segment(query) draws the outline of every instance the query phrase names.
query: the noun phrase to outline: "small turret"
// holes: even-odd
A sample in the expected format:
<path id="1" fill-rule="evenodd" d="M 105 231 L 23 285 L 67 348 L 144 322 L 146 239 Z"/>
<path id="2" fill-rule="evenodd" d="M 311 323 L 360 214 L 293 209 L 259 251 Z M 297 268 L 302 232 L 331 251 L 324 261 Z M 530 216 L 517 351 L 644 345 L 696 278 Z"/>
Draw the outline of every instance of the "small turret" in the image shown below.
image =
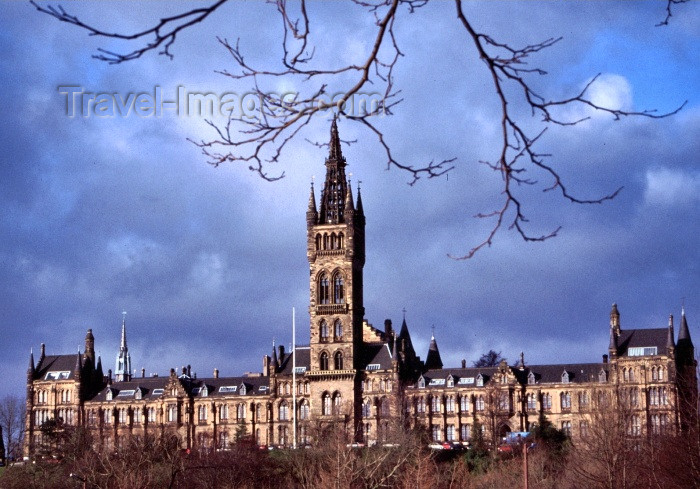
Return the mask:
<path id="1" fill-rule="evenodd" d="M 667 344 L 666 344 L 668 355 L 673 358 L 675 347 L 674 336 L 675 338 L 674 332 L 673 315 L 669 315 L 669 319 L 667 339 Z"/>
<path id="2" fill-rule="evenodd" d="M 273 339 L 272 351 L 271 362 L 271 373 L 276 373 L 277 369 L 279 368 L 279 364 L 275 346 L 275 343 Z"/>
<path id="3" fill-rule="evenodd" d="M 610 314 L 610 327 L 614 332 L 616 337 L 619 337 L 621 329 L 620 326 L 620 314 L 617 308 L 617 304 L 613 302 L 612 307 Z"/>
<path id="4" fill-rule="evenodd" d="M 75 378 L 78 383 L 81 379 L 82 373 L 82 369 L 81 354 L 79 349 L 78 348 L 78 353 L 76 358 L 76 362 L 74 366 L 74 376 Z"/>
<path id="5" fill-rule="evenodd" d="M 439 351 L 434 335 L 432 335 L 426 359 L 425 365 L 427 369 L 440 369 L 443 367 L 443 363 L 441 359 Z"/>
<path id="6" fill-rule="evenodd" d="M 27 379 L 28 383 L 31 383 L 33 379 L 35 374 L 35 370 L 33 353 L 33 349 L 30 349 L 30 353 L 29 366 L 27 372 Z"/>
<path id="7" fill-rule="evenodd" d="M 676 346 L 676 357 L 679 364 L 688 366 L 693 365 L 695 361 L 694 356 L 694 346 L 692 342 L 684 308 L 682 309 L 681 324 L 679 330 L 678 340 Z"/>
<path id="8" fill-rule="evenodd" d="M 88 329 L 85 338 L 85 358 L 90 360 L 93 366 L 95 361 L 94 338 L 92 331 L 92 329 Z"/>
<path id="9" fill-rule="evenodd" d="M 307 219 L 307 227 L 312 227 L 318 223 L 318 212 L 316 206 L 314 187 L 313 181 L 312 180 L 310 191 L 309 202 L 307 211 L 306 215 Z"/>

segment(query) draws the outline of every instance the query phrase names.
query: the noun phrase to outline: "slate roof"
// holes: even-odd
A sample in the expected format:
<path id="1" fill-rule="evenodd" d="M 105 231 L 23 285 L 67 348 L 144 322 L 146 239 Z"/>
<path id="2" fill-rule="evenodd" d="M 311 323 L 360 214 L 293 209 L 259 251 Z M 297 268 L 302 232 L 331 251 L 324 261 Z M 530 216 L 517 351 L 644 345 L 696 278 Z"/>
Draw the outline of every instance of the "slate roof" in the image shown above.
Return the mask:
<path id="1" fill-rule="evenodd" d="M 69 372 L 68 376 L 50 380 L 74 380 L 74 371 L 78 358 L 78 354 L 70 354 L 68 355 L 46 355 L 40 363 L 35 367 L 35 379 L 40 380 L 45 380 L 48 372 Z"/>
<path id="2" fill-rule="evenodd" d="M 227 377 L 196 379 L 190 379 L 187 386 L 190 393 L 194 393 L 195 397 L 199 395 L 199 391 L 195 391 L 206 385 L 208 393 L 206 397 L 220 397 L 236 395 L 243 396 L 241 386 L 245 386 L 245 396 L 266 395 L 269 393 L 269 378 L 264 376 L 250 377 L 244 376 L 242 377 Z M 224 392 L 220 391 L 222 387 L 225 388 Z M 235 391 L 230 388 L 236 387 Z"/>
<path id="3" fill-rule="evenodd" d="M 370 344 L 366 344 L 363 350 L 360 360 L 361 365 L 360 366 L 361 369 L 366 369 L 369 364 L 379 365 L 379 370 L 388 370 L 392 368 L 392 357 L 388 343 L 372 343 Z"/>
<path id="4" fill-rule="evenodd" d="M 102 402 L 107 400 L 107 393 L 111 388 L 113 397 L 113 401 L 131 401 L 135 398 L 134 395 L 127 397 L 118 397 L 119 392 L 123 391 L 141 389 L 142 397 L 143 400 L 157 399 L 161 397 L 162 393 L 158 394 L 154 394 L 154 389 L 164 389 L 170 378 L 169 377 L 152 377 L 140 378 L 129 381 L 115 382 L 102 389 L 92 400 Z"/>
<path id="5" fill-rule="evenodd" d="M 310 346 L 296 346 L 296 352 L 297 356 L 296 361 L 296 367 L 304 367 L 308 370 L 310 367 Z M 284 375 L 292 375 L 294 361 L 293 359 L 294 353 L 286 354 L 279 372 Z"/>
<path id="6" fill-rule="evenodd" d="M 462 387 L 476 387 L 476 379 L 480 374 L 484 381 L 485 386 L 498 369 L 498 367 L 474 367 L 472 368 L 448 368 L 428 370 L 422 376 L 425 381 L 425 388 L 445 388 L 447 379 L 451 374 L 455 383 L 455 388 Z M 474 378 L 474 382 L 467 383 L 460 383 L 460 378 L 465 380 Z M 436 380 L 445 380 L 445 383 L 430 383 Z"/>
<path id="7" fill-rule="evenodd" d="M 569 383 L 582 383 L 586 382 L 597 381 L 601 370 L 608 372 L 609 368 L 608 364 L 602 363 L 578 363 L 576 364 L 533 365 L 526 366 L 524 370 L 513 369 L 516 376 L 520 382 L 527 383 L 529 373 L 532 372 L 535 376 L 536 383 L 562 383 L 562 374 L 566 371 L 569 375 Z"/>
<path id="8" fill-rule="evenodd" d="M 658 354 L 662 354 L 666 353 L 666 346 L 668 335 L 668 328 L 654 328 L 650 329 L 638 329 L 622 330 L 617 340 L 618 348 L 618 355 L 627 355 L 628 348 L 639 347 L 657 347 Z"/>

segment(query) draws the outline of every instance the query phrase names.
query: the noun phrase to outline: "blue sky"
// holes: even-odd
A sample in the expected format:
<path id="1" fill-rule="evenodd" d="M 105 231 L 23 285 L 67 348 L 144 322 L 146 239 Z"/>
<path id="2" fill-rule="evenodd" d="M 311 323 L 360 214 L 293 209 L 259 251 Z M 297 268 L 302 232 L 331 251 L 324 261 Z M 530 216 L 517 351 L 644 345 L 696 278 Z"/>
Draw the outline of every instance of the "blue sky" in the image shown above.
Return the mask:
<path id="1" fill-rule="evenodd" d="M 458 158 L 451 176 L 407 186 L 408 174 L 387 167 L 373 135 L 345 120 L 338 122 L 342 138 L 359 140 L 344 150 L 354 181 L 360 180 L 367 219 L 366 318 L 377 327 L 387 318 L 400 323 L 403 308 L 419 354 L 425 355 L 433 326 L 446 365 L 470 362 L 492 347 L 514 362 L 522 350 L 528 363 L 598 361 L 607 348 L 610 303 L 618 302 L 623 327 L 660 327 L 685 304 L 692 335 L 699 341 L 700 134 L 699 3 L 679 5 L 669 26 L 654 27 L 663 17 L 663 2 L 465 2 L 465 12 L 476 28 L 517 46 L 563 35 L 560 42 L 531 61 L 549 72 L 533 82 L 549 99 L 574 93 L 597 73 L 602 75 L 591 96 L 633 110 L 671 110 L 688 100 L 680 114 L 663 120 L 632 118 L 619 121 L 575 107 L 568 115 L 590 115 L 592 119 L 574 128 L 551 128 L 539 143 L 575 194 L 590 199 L 624 186 L 615 201 L 593 206 L 577 206 L 539 188 L 522 190 L 533 233 L 545 233 L 561 225 L 560 236 L 544 243 L 526 243 L 506 229 L 471 261 L 455 262 L 447 254 L 463 254 L 485 238 L 491 223 L 471 217 L 498 206 L 500 179 L 477 161 L 494 159 L 498 149 L 497 103 L 486 72 L 459 25 L 451 2 L 432 3 L 412 14 L 400 9 L 395 32 L 404 55 L 395 73 L 405 101 L 378 123 L 401 161 L 417 164 L 433 159 Z M 186 138 L 203 139 L 213 136 L 201 117 L 67 117 L 59 85 L 79 86 L 90 92 L 152 93 L 156 85 L 172 96 L 180 85 L 191 91 L 246 93 L 249 82 L 233 82 L 214 71 L 236 68 L 215 37 L 240 38 L 247 59 L 272 68 L 281 59 L 279 23 L 274 7 L 256 3 L 233 3 L 181 36 L 173 47 L 174 60 L 153 54 L 115 67 L 91 59 L 98 46 L 125 50 L 130 46 L 101 40 L 35 11 L 28 3 L 5 3 L 0 32 L 0 142 L 3 148 L 0 169 L 0 304 L 3 338 L 0 344 L 0 368 L 5 377 L 0 393 L 22 394 L 29 349 L 46 342 L 48 353 L 72 353 L 81 347 L 86 329 L 92 327 L 105 368 L 112 367 L 118 348 L 121 313 L 125 309 L 134 368 L 161 373 L 188 363 L 202 377 L 217 368 L 226 376 L 259 369 L 272 341 L 290 343 L 291 307 L 297 307 L 298 342 L 306 341 L 308 278 L 305 250 L 305 214 L 310 178 L 323 176 L 325 152 L 303 140 L 326 141 L 330 119 L 319 116 L 287 150 L 277 167 L 288 176 L 277 183 L 266 183 L 242 165 L 228 164 L 214 169 Z M 310 4 L 318 59 L 334 63 L 359 61 L 371 46 L 372 18 L 349 4 Z M 135 31 L 188 6 L 180 3 L 117 4 L 66 3 L 68 11 L 107 30 Z M 295 82 L 281 79 L 274 88 L 296 87 Z M 523 119 L 528 126 L 537 127 L 537 119 Z"/>

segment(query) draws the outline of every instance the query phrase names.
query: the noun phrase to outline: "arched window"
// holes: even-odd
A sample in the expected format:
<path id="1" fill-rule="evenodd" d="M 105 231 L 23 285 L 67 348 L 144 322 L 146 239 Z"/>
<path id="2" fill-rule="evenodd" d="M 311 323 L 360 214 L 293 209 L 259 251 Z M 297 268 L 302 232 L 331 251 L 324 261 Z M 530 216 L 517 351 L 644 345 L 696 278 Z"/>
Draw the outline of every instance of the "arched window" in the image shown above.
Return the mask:
<path id="1" fill-rule="evenodd" d="M 537 408 L 537 395 L 533 393 L 529 393 L 531 394 L 527 394 L 527 410 L 531 411 L 535 411 Z"/>
<path id="2" fill-rule="evenodd" d="M 323 250 L 327 250 L 328 249 L 329 241 L 328 243 L 329 239 L 328 234 L 324 234 L 323 237 Z"/>
<path id="3" fill-rule="evenodd" d="M 424 398 L 422 397 L 421 397 L 416 400 L 416 413 L 425 413 L 426 409 L 426 403 Z"/>
<path id="4" fill-rule="evenodd" d="M 630 382 L 635 382 L 635 376 L 634 369 L 632 368 L 630 368 L 628 373 L 629 381 Z"/>
<path id="5" fill-rule="evenodd" d="M 484 399 L 481 395 L 476 398 L 476 411 L 483 411 L 484 409 Z"/>
<path id="6" fill-rule="evenodd" d="M 662 367 L 658 367 L 657 371 L 658 373 L 658 381 L 663 381 L 664 379 L 664 368 Z"/>
<path id="7" fill-rule="evenodd" d="M 464 413 L 468 413 L 469 411 L 469 396 L 467 395 L 462 395 L 460 398 L 460 411 Z"/>
<path id="8" fill-rule="evenodd" d="M 545 410 L 551 410 L 552 406 L 552 399 L 550 394 L 547 393 L 542 395 L 542 408 Z"/>
<path id="9" fill-rule="evenodd" d="M 334 354 L 334 369 L 337 370 L 342 370 L 343 368 L 343 357 L 342 352 L 339 351 Z"/>
<path id="10" fill-rule="evenodd" d="M 333 396 L 333 415 L 337 415 L 341 413 L 341 409 L 342 397 L 340 393 L 336 391 Z"/>
<path id="11" fill-rule="evenodd" d="M 627 368 L 623 368 L 622 370 L 623 376 L 623 380 L 624 382 L 628 382 L 629 380 L 629 372 Z"/>
<path id="12" fill-rule="evenodd" d="M 320 370 L 328 370 L 328 355 L 326 352 L 322 352 L 320 356 L 320 359 L 319 364 Z"/>
<path id="13" fill-rule="evenodd" d="M 658 379 L 658 375 L 657 368 L 654 366 L 652 366 L 651 369 L 651 380 L 653 381 L 657 381 Z"/>
<path id="14" fill-rule="evenodd" d="M 454 398 L 453 396 L 447 396 L 445 403 L 446 407 L 446 412 L 449 413 L 454 413 L 455 409 L 455 405 Z"/>
<path id="15" fill-rule="evenodd" d="M 343 335 L 343 330 L 342 323 L 340 319 L 336 319 L 334 323 L 334 335 L 336 340 L 341 339 Z"/>
<path id="16" fill-rule="evenodd" d="M 330 415 L 332 411 L 332 404 L 330 395 L 328 393 L 324 393 L 322 399 L 322 414 L 325 415 Z"/>
<path id="17" fill-rule="evenodd" d="M 319 234 L 317 234 L 315 240 L 315 244 L 316 250 L 321 250 L 322 246 L 322 236 Z"/>
<path id="18" fill-rule="evenodd" d="M 362 417 L 367 418 L 371 416 L 371 403 L 370 399 L 365 399 L 362 404 Z"/>
<path id="19" fill-rule="evenodd" d="M 390 414 L 390 404 L 389 400 L 385 397 L 383 397 L 380 402 L 380 408 L 381 416 L 384 417 L 388 417 Z"/>
<path id="20" fill-rule="evenodd" d="M 321 275 L 319 282 L 319 304 L 329 304 L 330 300 L 329 280 L 325 273 Z"/>
<path id="21" fill-rule="evenodd" d="M 339 233 L 338 238 L 338 249 L 343 249 L 344 247 L 344 237 L 343 233 Z"/>
<path id="22" fill-rule="evenodd" d="M 330 249 L 333 250 L 337 249 L 337 238 L 335 233 L 332 233 L 331 236 Z"/>
<path id="23" fill-rule="evenodd" d="M 289 409 L 288 405 L 286 401 L 282 401 L 279 406 L 279 420 L 282 421 L 287 421 L 289 418 Z"/>
<path id="24" fill-rule="evenodd" d="M 320 337 L 321 341 L 328 341 L 329 337 L 329 331 L 327 323 L 325 320 L 322 320 L 320 324 Z"/>
<path id="25" fill-rule="evenodd" d="M 299 411 L 299 416 L 301 420 L 308 420 L 309 418 L 309 405 L 308 401 L 304 400 L 301 403 Z"/>
<path id="26" fill-rule="evenodd" d="M 241 403 L 237 405 L 237 419 L 240 421 L 245 419 L 246 417 L 246 405 L 243 403 Z"/>
<path id="27" fill-rule="evenodd" d="M 560 398 L 561 406 L 562 410 L 570 410 L 571 408 L 571 396 L 569 392 L 563 392 L 560 394 Z"/>
<path id="28" fill-rule="evenodd" d="M 345 302 L 344 295 L 344 280 L 342 274 L 337 274 L 334 278 L 334 288 L 333 303 L 338 304 L 342 304 Z"/>

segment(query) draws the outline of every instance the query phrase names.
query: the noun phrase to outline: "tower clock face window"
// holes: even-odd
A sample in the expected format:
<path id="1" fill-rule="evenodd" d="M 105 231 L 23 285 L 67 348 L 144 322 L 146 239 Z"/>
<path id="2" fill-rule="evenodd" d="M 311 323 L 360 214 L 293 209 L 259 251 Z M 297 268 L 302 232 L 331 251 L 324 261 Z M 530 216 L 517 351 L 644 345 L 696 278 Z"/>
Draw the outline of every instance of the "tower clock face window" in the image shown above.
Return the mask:
<path id="1" fill-rule="evenodd" d="M 330 300 L 329 281 L 327 275 L 323 274 L 320 279 L 319 284 L 319 304 L 329 304 Z"/>
<path id="2" fill-rule="evenodd" d="M 342 275 L 339 274 L 334 277 L 334 288 L 333 303 L 338 304 L 342 304 L 345 302 L 344 293 L 344 280 Z"/>

